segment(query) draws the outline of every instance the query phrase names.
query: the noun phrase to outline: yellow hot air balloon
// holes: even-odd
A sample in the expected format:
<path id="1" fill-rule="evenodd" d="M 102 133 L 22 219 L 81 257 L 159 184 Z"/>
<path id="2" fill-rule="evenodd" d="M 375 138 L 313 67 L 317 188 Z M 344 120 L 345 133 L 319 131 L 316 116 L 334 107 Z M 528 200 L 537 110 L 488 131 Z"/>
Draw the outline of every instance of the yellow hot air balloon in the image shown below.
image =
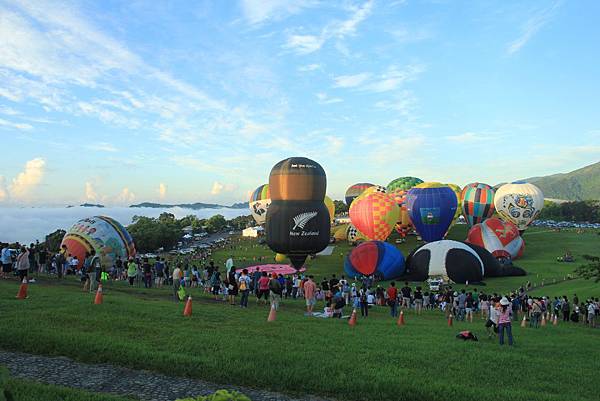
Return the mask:
<path id="1" fill-rule="evenodd" d="M 330 220 L 333 222 L 335 215 L 335 205 L 333 201 L 330 197 L 326 196 L 325 195 L 324 201 L 325 205 L 327 208 L 329 212 L 330 216 Z"/>
<path id="2" fill-rule="evenodd" d="M 282 263 L 286 261 L 287 257 L 286 255 L 279 253 L 278 252 L 275 256 L 275 261 L 278 263 Z"/>
<path id="3" fill-rule="evenodd" d="M 344 224 L 335 228 L 334 234 L 333 237 L 334 237 L 336 241 L 342 241 L 348 239 L 347 234 L 348 224 Z"/>

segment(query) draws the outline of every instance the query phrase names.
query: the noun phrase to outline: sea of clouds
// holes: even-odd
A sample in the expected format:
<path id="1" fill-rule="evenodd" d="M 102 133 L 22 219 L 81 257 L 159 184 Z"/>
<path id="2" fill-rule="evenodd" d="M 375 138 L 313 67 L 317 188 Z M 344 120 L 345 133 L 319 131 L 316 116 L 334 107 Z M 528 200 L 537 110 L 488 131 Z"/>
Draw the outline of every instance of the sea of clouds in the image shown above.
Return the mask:
<path id="1" fill-rule="evenodd" d="M 57 208 L 9 208 L 0 208 L 0 242 L 12 242 L 31 243 L 37 239 L 43 241 L 46 235 L 58 229 L 68 230 L 78 220 L 89 217 L 101 215 L 108 216 L 118 221 L 125 226 L 129 225 L 135 215 L 151 217 L 157 217 L 164 212 L 169 212 L 180 218 L 190 215 L 195 215 L 201 218 L 207 218 L 220 213 L 227 219 L 250 214 L 248 209 L 203 209 L 195 210 L 176 207 L 172 208 L 144 208 L 110 207 L 103 208 L 87 207 Z"/>

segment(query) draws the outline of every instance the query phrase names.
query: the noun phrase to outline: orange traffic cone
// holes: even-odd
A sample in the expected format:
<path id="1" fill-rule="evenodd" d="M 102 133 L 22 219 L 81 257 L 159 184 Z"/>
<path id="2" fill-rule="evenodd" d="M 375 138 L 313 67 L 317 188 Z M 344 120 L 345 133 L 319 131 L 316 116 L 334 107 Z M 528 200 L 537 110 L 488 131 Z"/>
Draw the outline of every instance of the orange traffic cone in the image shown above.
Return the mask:
<path id="1" fill-rule="evenodd" d="M 447 323 L 449 327 L 452 327 L 453 325 L 453 316 L 451 313 L 448 318 L 448 323 Z"/>
<path id="2" fill-rule="evenodd" d="M 546 326 L 546 321 L 545 316 L 546 315 L 542 314 L 541 326 Z"/>
<path id="3" fill-rule="evenodd" d="M 526 327 L 526 316 L 523 316 L 522 322 L 521 323 L 521 327 Z"/>
<path id="4" fill-rule="evenodd" d="M 405 324 L 404 315 L 403 311 L 401 311 L 398 319 L 397 324 L 399 326 L 401 326 Z"/>
<path id="5" fill-rule="evenodd" d="M 17 295 L 16 296 L 17 299 L 24 299 L 28 298 L 27 292 L 28 288 L 28 285 L 27 278 L 23 278 L 23 280 L 21 284 Z"/>
<path id="6" fill-rule="evenodd" d="M 556 326 L 558 324 L 558 320 L 557 315 L 554 315 L 553 321 L 553 325 Z"/>
<path id="7" fill-rule="evenodd" d="M 189 295 L 185 305 L 183 313 L 183 316 L 191 316 L 192 314 L 192 297 L 190 296 Z"/>
<path id="8" fill-rule="evenodd" d="M 276 320 L 276 310 L 274 305 L 272 305 L 268 316 L 268 322 L 271 322 Z"/>
<path id="9" fill-rule="evenodd" d="M 349 320 L 348 324 L 351 326 L 355 326 L 357 321 L 357 316 L 356 309 L 353 309 L 353 311 Z"/>
<path id="10" fill-rule="evenodd" d="M 98 305 L 103 303 L 103 297 L 102 286 L 103 285 L 99 284 L 96 294 L 94 302 L 94 304 Z"/>

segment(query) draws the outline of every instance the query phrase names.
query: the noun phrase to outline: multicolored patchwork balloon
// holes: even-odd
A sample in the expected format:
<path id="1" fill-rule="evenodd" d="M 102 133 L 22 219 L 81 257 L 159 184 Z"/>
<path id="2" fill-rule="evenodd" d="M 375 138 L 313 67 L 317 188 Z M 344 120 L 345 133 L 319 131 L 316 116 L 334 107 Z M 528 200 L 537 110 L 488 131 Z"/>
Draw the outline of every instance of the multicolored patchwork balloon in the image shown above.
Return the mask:
<path id="1" fill-rule="evenodd" d="M 405 258 L 401 251 L 391 244 L 386 242 L 376 241 L 370 241 L 361 244 L 352 250 L 345 259 L 344 268 L 345 273 L 351 278 L 357 277 L 363 275 L 375 275 L 384 280 L 396 279 L 404 273 L 405 267 Z"/>
<path id="2" fill-rule="evenodd" d="M 390 193 L 390 194 L 400 208 L 400 217 L 398 221 L 395 226 L 396 230 L 403 239 L 412 231 L 413 227 L 408 211 L 406 204 L 406 197 L 407 191 L 397 189 Z"/>
<path id="3" fill-rule="evenodd" d="M 494 212 L 494 190 L 490 185 L 476 182 L 468 184 L 464 187 L 461 193 L 462 207 L 462 213 L 467 222 L 471 227 L 484 221 L 492 216 Z"/>
<path id="4" fill-rule="evenodd" d="M 97 255 L 100 256 L 102 266 L 107 269 L 113 266 L 119 256 L 125 261 L 131 256 L 135 256 L 136 252 L 135 246 L 132 237 L 120 223 L 110 217 L 104 216 L 95 216 L 80 220 L 69 229 L 63 238 L 61 245 L 66 245 L 69 253 L 77 257 L 80 263 L 78 267 L 82 266 L 87 253 L 94 249 Z"/>
<path id="5" fill-rule="evenodd" d="M 400 211 L 398 206 L 392 197 L 385 193 L 377 192 L 363 193 L 353 201 L 350 207 L 349 214 L 353 225 L 367 238 L 371 240 L 378 240 L 383 241 L 388 237 L 399 218 Z"/>

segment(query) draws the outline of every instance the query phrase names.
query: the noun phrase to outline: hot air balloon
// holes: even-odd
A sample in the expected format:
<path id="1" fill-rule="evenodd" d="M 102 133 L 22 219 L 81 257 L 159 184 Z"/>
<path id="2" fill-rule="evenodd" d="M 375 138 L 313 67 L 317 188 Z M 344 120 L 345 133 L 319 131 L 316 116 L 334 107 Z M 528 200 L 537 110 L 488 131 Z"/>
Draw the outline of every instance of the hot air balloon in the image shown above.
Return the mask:
<path id="1" fill-rule="evenodd" d="M 333 201 L 330 197 L 326 196 L 325 195 L 324 202 L 326 207 L 327 207 L 330 217 L 330 220 L 332 223 L 335 217 L 335 205 Z"/>
<path id="2" fill-rule="evenodd" d="M 287 258 L 286 255 L 278 253 L 275 256 L 275 260 L 277 263 L 281 263 L 285 262 Z"/>
<path id="3" fill-rule="evenodd" d="M 410 273 L 410 279 L 417 281 L 423 281 L 430 277 L 441 277 L 452 280 L 457 283 L 473 282 L 481 282 L 484 276 L 485 270 L 484 264 L 480 256 L 471 247 L 461 242 L 449 240 L 441 240 L 428 243 L 414 250 L 409 256 L 407 262 L 407 268 Z"/>
<path id="4" fill-rule="evenodd" d="M 405 261 L 403 253 L 390 243 L 378 241 L 370 241 L 361 244 L 352 250 L 345 259 L 344 268 L 345 273 L 351 278 L 357 277 L 363 275 L 370 275 L 374 274 L 384 280 L 389 280 L 397 278 L 403 274 L 405 269 Z"/>
<path id="5" fill-rule="evenodd" d="M 336 241 L 340 241 L 345 240 L 349 237 L 347 237 L 348 224 L 344 224 L 334 228 L 334 231 L 333 236 Z"/>
<path id="6" fill-rule="evenodd" d="M 368 188 L 373 186 L 375 184 L 365 183 L 358 183 L 351 186 L 346 190 L 345 197 L 345 201 L 347 206 L 350 206 L 353 200 L 357 197 L 362 194 L 362 192 Z"/>
<path id="7" fill-rule="evenodd" d="M 418 186 L 408 191 L 407 198 L 407 207 L 411 221 L 422 239 L 428 242 L 436 241 L 442 239 L 445 235 L 453 220 L 457 206 L 457 200 L 454 191 L 449 187 L 443 184 L 427 183 L 428 187 L 422 187 Z"/>
<path id="8" fill-rule="evenodd" d="M 388 192 L 393 192 L 397 190 L 407 191 L 417 185 L 423 183 L 423 180 L 419 179 L 419 178 L 407 176 L 408 177 L 401 177 L 394 180 L 389 183 L 387 187 Z"/>
<path id="9" fill-rule="evenodd" d="M 503 220 L 512 222 L 516 225 L 520 232 L 523 232 L 527 227 L 539 214 L 543 208 L 544 200 L 544 196 L 542 192 L 539 188 L 532 184 L 520 181 L 503 185 L 496 191 L 494 199 L 494 204 L 497 211 Z"/>
<path id="10" fill-rule="evenodd" d="M 87 252 L 89 252 L 93 249 L 100 258 L 103 267 L 110 268 L 117 259 L 117 257 L 127 260 L 130 256 L 134 256 L 136 252 L 133 240 L 131 236 L 121 224 L 112 218 L 104 216 L 96 216 L 80 220 L 69 229 L 63 238 L 61 245 L 66 245 L 69 253 L 79 259 L 81 268 Z"/>
<path id="11" fill-rule="evenodd" d="M 489 218 L 483 222 L 475 225 L 469 230 L 466 242 L 482 247 L 491 252 L 493 256 L 497 258 L 516 259 L 522 255 L 525 245 L 523 240 L 519 234 L 517 227 L 512 222 L 505 222 L 496 218 Z"/>
<path id="12" fill-rule="evenodd" d="M 271 202 L 270 196 L 269 185 L 265 184 L 258 187 L 251 195 L 249 202 L 249 207 L 252 215 L 257 224 L 264 224 L 266 220 L 266 216 L 268 208 Z"/>
<path id="13" fill-rule="evenodd" d="M 461 192 L 462 208 L 462 213 L 470 227 L 476 224 L 481 223 L 485 220 L 493 215 L 494 211 L 494 189 L 489 185 L 481 183 L 472 183 L 465 186 Z"/>
<path id="14" fill-rule="evenodd" d="M 462 190 L 459 185 L 453 184 L 445 184 L 453 190 L 457 198 L 457 208 L 451 226 L 452 228 L 452 226 L 460 216 L 462 212 L 462 208 L 461 195 Z"/>
<path id="15" fill-rule="evenodd" d="M 354 244 L 358 242 L 359 241 L 367 241 L 368 239 L 361 233 L 359 231 L 353 224 L 348 224 L 346 230 L 346 238 L 350 244 Z"/>
<path id="16" fill-rule="evenodd" d="M 276 253 L 286 254 L 296 269 L 300 269 L 309 254 L 315 254 L 326 248 L 330 239 L 330 216 L 324 201 L 326 189 L 326 174 L 322 167 L 314 161 L 303 157 L 293 157 L 281 161 L 272 168 L 269 180 L 269 187 L 271 194 L 271 204 L 268 210 L 266 221 L 266 238 L 268 246 Z"/>
<path id="17" fill-rule="evenodd" d="M 412 230 L 413 226 L 409 216 L 408 210 L 406 204 L 406 197 L 407 191 L 398 189 L 391 192 L 390 195 L 393 198 L 400 209 L 400 217 L 398 221 L 395 226 L 396 231 L 399 233 L 402 238 L 405 238 L 408 233 Z"/>
<path id="18" fill-rule="evenodd" d="M 392 197 L 385 193 L 375 192 L 364 193 L 355 199 L 350 206 L 349 214 L 353 225 L 368 239 L 384 241 L 388 237 L 399 218 L 400 210 Z"/>

